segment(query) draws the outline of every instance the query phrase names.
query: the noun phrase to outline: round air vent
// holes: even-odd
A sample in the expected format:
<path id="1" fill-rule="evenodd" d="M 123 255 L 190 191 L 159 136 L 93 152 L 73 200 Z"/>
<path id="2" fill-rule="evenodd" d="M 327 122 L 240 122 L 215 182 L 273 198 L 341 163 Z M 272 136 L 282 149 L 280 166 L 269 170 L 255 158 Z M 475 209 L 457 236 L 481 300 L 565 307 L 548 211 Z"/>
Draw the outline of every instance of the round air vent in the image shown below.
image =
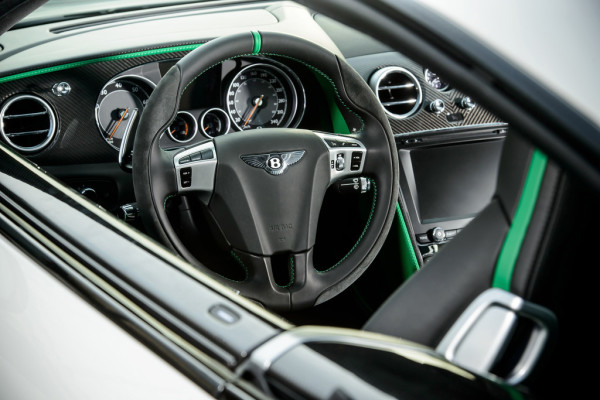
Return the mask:
<path id="1" fill-rule="evenodd" d="M 40 150 L 49 144 L 55 134 L 56 126 L 56 117 L 49 104 L 40 97 L 31 95 L 17 95 L 5 102 L 0 111 L 0 132 L 9 145 L 18 150 L 24 152 L 32 152 Z"/>
<path id="2" fill-rule="evenodd" d="M 410 116 L 416 112 L 421 104 L 422 100 L 422 92 L 421 87 L 416 77 L 406 69 L 399 67 L 385 67 L 375 72 L 370 79 L 370 84 L 384 108 L 387 114 L 394 119 L 402 119 Z"/>

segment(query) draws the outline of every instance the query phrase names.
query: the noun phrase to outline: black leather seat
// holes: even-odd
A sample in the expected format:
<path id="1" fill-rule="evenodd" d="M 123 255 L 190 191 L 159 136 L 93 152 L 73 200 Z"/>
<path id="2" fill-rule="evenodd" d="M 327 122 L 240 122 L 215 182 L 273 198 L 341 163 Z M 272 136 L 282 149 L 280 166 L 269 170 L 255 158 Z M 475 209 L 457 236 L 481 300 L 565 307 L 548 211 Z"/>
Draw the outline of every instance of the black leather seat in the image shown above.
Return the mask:
<path id="1" fill-rule="evenodd" d="M 365 324 L 365 330 L 388 334 L 433 347 L 437 347 L 454 323 L 475 298 L 491 287 L 502 287 L 525 300 L 544 306 L 557 315 L 561 335 L 558 348 L 555 352 L 555 361 L 570 354 L 567 346 L 568 340 L 578 334 L 571 324 L 573 320 L 568 308 L 579 296 L 579 291 L 586 282 L 580 282 L 576 277 L 576 268 L 584 263 L 585 256 L 581 246 L 583 235 L 592 235 L 595 227 L 586 226 L 585 221 L 597 220 L 596 195 L 549 160 L 540 172 L 545 157 L 512 131 L 505 141 L 498 176 L 496 193 L 489 204 L 460 234 L 447 244 L 389 298 Z M 538 198 L 532 198 L 531 187 L 527 188 L 527 177 L 536 171 L 529 172 L 532 161 L 540 174 Z M 527 202 L 533 202 L 530 219 L 522 210 Z M 499 278 L 508 261 L 510 271 Z M 515 230 L 521 230 L 522 238 L 514 238 Z"/>

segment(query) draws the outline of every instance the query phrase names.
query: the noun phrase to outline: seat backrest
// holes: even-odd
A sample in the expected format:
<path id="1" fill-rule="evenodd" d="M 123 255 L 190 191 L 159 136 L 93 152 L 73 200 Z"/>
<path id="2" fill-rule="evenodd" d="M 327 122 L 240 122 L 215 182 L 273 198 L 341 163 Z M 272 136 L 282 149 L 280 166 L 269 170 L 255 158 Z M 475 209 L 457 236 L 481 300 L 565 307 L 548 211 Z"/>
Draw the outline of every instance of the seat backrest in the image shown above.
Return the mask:
<path id="1" fill-rule="evenodd" d="M 480 294 L 493 287 L 504 289 L 526 300 L 546 307 L 558 316 L 559 327 L 564 313 L 564 301 L 575 289 L 566 283 L 569 265 L 582 257 L 580 232 L 594 232 L 583 224 L 591 213 L 598 214 L 595 204 L 598 196 L 577 180 L 571 177 L 514 132 L 510 132 L 505 141 L 498 175 L 496 192 L 491 201 L 472 222 L 447 244 L 418 271 L 399 287 L 365 324 L 364 329 L 403 338 L 435 348 L 465 310 Z"/>

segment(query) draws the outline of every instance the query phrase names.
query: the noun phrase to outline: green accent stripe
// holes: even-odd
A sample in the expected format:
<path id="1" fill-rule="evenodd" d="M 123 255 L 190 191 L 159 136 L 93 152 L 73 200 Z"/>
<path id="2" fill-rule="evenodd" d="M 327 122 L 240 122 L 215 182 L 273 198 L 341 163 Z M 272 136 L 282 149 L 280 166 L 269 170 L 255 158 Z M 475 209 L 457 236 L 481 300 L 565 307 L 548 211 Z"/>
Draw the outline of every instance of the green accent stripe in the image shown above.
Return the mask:
<path id="1" fill-rule="evenodd" d="M 547 157 L 540 150 L 535 150 L 532 157 L 522 193 L 512 224 L 507 234 L 496 265 L 495 273 L 493 279 L 492 286 L 509 291 L 515 265 L 536 204 L 547 163 Z"/>
<path id="2" fill-rule="evenodd" d="M 189 45 L 185 45 L 141 51 L 97 58 L 74 62 L 60 65 L 34 70 L 12 75 L 0 78 L 0 83 L 3 83 L 15 80 L 43 74 L 64 70 L 101 62 L 118 60 L 134 58 L 168 53 L 194 50 L 203 44 L 193 44 Z"/>
<path id="3" fill-rule="evenodd" d="M 326 97 L 326 101 L 329 106 L 333 132 L 341 134 L 349 134 L 350 130 L 343 115 L 338 106 L 336 100 L 336 93 L 333 92 L 332 87 L 333 83 L 328 81 L 325 77 L 318 73 L 313 73 L 322 88 L 324 93 Z"/>
<path id="4" fill-rule="evenodd" d="M 253 55 L 257 55 L 260 52 L 262 44 L 261 37 L 260 33 L 256 31 L 251 31 L 254 41 L 254 45 L 252 53 Z"/>
<path id="5" fill-rule="evenodd" d="M 413 246 L 399 203 L 397 203 L 396 208 L 398 219 L 398 228 L 401 262 L 403 273 L 405 279 L 411 276 L 415 272 L 419 270 L 419 266 L 414 247 Z"/>

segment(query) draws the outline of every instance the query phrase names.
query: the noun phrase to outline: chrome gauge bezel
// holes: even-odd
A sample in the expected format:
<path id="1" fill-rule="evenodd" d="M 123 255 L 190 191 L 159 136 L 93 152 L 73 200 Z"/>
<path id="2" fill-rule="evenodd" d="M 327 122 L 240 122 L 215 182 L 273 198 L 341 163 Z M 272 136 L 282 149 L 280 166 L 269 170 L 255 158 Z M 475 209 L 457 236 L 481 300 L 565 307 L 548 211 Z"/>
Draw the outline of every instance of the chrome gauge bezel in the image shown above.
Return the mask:
<path id="1" fill-rule="evenodd" d="M 285 120 L 279 123 L 276 127 L 283 128 L 296 128 L 299 124 L 303 117 L 306 105 L 306 100 L 304 88 L 299 78 L 291 69 L 284 65 L 270 60 L 270 63 L 261 62 L 253 63 L 244 67 L 234 75 L 229 84 L 224 97 L 225 99 L 226 111 L 235 129 L 242 131 L 250 128 L 245 129 L 241 122 L 242 117 L 237 116 L 238 112 L 235 108 L 235 101 L 232 99 L 236 96 L 237 89 L 234 85 L 242 75 L 253 69 L 263 69 L 272 73 L 275 77 L 280 79 L 287 87 L 287 91 L 286 96 L 288 97 L 287 106 L 290 111 L 284 116 Z M 260 129 L 264 126 L 257 126 L 252 129 Z M 283 90 L 286 90 L 285 86 L 282 83 Z M 292 101 L 290 105 L 290 97 Z"/>
<path id="2" fill-rule="evenodd" d="M 95 120 L 98 131 L 102 138 L 109 146 L 118 151 L 120 150 L 120 146 L 115 145 L 105 136 L 106 132 L 104 129 L 100 120 L 100 113 L 102 102 L 107 94 L 104 94 L 108 87 L 120 81 L 128 81 L 137 85 L 144 91 L 148 98 L 150 97 L 157 84 L 142 76 L 136 75 L 120 75 L 113 78 L 105 84 L 103 86 L 97 98 L 95 108 Z M 144 104 L 142 99 L 143 106 L 137 113 L 138 123 L 143 110 Z"/>
<path id="3" fill-rule="evenodd" d="M 231 120 L 229 114 L 221 108 L 217 107 L 212 108 L 208 109 L 203 112 L 200 118 L 200 125 L 199 129 L 202 134 L 209 139 L 213 139 L 215 136 L 208 134 L 205 130 L 205 125 L 204 120 L 207 115 L 213 113 L 221 114 L 221 120 L 225 125 L 222 135 L 229 133 L 231 126 Z"/>
<path id="4" fill-rule="evenodd" d="M 178 112 L 174 120 L 169 125 L 166 129 L 166 132 L 170 139 L 178 143 L 189 143 L 196 135 L 198 131 L 198 124 L 195 117 L 190 113 L 186 111 L 178 111 Z M 178 139 L 174 136 L 170 130 L 171 126 L 175 121 L 179 117 L 180 117 L 190 124 L 192 128 L 191 131 L 191 135 L 187 139 L 183 140 Z"/>
<path id="5" fill-rule="evenodd" d="M 446 91 L 450 89 L 450 84 L 447 82 L 441 79 L 437 73 L 428 68 L 425 68 L 423 72 L 424 78 L 423 78 L 426 83 L 431 87 L 436 90 L 442 92 Z M 443 85 L 439 88 L 435 87 L 429 77 L 429 74 L 434 74 L 439 80 Z"/>

